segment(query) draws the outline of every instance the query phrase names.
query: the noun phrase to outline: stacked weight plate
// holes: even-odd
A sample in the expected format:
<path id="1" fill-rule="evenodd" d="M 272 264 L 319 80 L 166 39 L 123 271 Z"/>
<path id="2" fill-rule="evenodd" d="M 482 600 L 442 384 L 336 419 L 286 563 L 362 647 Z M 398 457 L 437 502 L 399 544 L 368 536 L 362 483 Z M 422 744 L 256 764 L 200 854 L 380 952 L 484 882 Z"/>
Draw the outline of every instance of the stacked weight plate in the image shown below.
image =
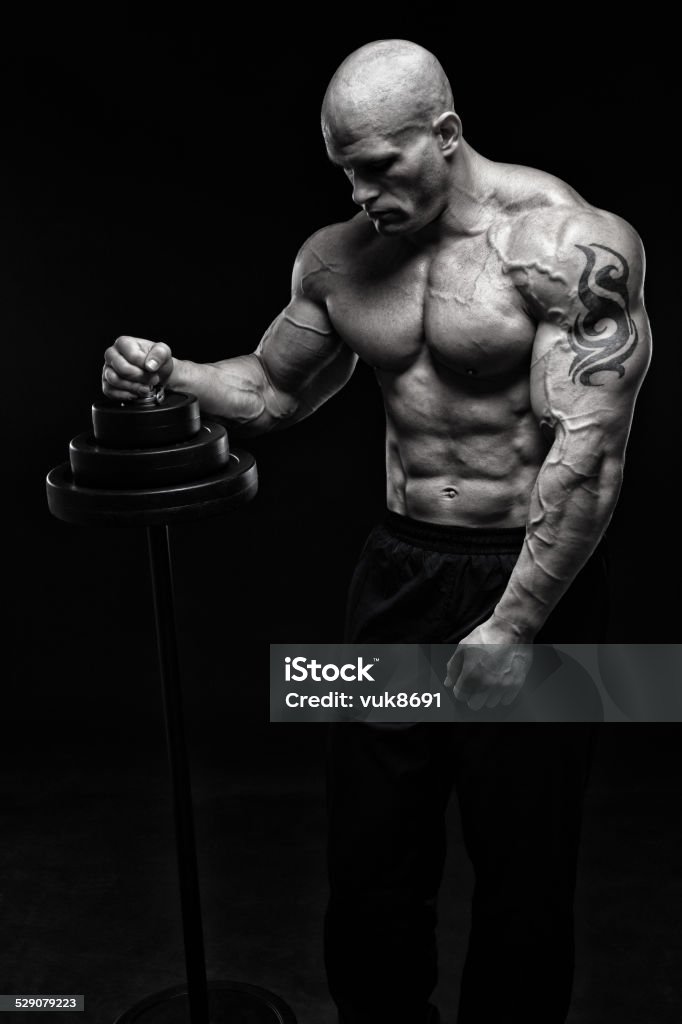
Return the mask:
<path id="1" fill-rule="evenodd" d="M 92 405 L 92 430 L 73 437 L 69 447 L 69 461 L 53 469 L 47 476 L 47 493 L 50 510 L 56 517 L 72 522 L 96 525 L 158 524 L 192 519 L 220 512 L 253 496 L 257 488 L 257 472 L 253 456 L 240 450 L 231 452 L 225 427 L 212 419 L 201 419 L 198 401 L 194 395 L 168 391 L 161 401 L 153 399 L 127 403 L 115 402 L 103 397 Z"/>

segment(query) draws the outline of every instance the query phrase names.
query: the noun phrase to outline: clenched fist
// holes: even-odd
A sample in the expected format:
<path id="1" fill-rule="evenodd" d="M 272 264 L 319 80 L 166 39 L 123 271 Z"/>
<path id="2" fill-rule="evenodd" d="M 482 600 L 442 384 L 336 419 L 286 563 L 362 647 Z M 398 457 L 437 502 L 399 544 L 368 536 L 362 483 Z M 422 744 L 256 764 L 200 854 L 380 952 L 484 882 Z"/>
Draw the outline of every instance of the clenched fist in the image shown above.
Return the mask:
<path id="1" fill-rule="evenodd" d="M 479 710 L 484 707 L 494 708 L 500 703 L 505 706 L 513 703 L 524 684 L 533 662 L 533 644 L 509 642 L 509 638 L 489 621 L 482 623 L 461 640 L 453 655 L 448 662 L 447 675 L 444 685 L 451 688 L 454 699 L 467 705 L 470 710 Z"/>
<path id="2" fill-rule="evenodd" d="M 164 343 L 156 343 L 149 340 L 126 336 L 120 336 L 105 352 L 105 360 L 102 375 L 102 390 L 107 397 L 119 401 L 127 401 L 148 395 L 151 387 L 167 382 L 172 372 L 174 363 L 169 346 Z"/>

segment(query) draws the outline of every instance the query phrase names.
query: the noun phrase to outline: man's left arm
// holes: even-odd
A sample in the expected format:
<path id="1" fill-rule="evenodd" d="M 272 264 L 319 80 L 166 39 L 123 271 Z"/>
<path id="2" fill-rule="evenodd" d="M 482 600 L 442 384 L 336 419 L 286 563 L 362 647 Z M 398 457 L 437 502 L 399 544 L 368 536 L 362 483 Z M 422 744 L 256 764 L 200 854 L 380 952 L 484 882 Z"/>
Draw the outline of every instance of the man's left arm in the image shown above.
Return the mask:
<path id="1" fill-rule="evenodd" d="M 651 334 L 643 300 L 644 252 L 636 232 L 617 217 L 579 218 L 563 235 L 552 273 L 531 272 L 524 285 L 526 297 L 539 314 L 531 361 L 531 404 L 539 423 L 553 432 L 554 441 L 540 469 L 531 496 L 524 546 L 504 593 L 493 614 L 492 622 L 500 626 L 506 642 L 531 642 L 598 544 L 611 518 L 619 496 L 626 449 L 636 398 L 651 358 Z"/>
<path id="2" fill-rule="evenodd" d="M 465 645 L 500 644 L 498 660 L 488 656 L 485 677 L 472 663 L 456 682 L 454 695 L 476 707 L 510 703 L 521 685 L 530 660 L 506 645 L 529 645 L 596 547 L 613 514 L 621 486 L 625 453 L 636 398 L 651 358 L 651 336 L 643 299 L 644 251 L 635 230 L 619 218 L 599 212 L 565 221 L 539 257 L 531 258 L 533 245 L 529 244 L 508 264 L 537 327 L 531 359 L 531 406 L 542 428 L 553 433 L 553 442 L 537 476 L 531 496 L 524 545 L 506 587 L 491 617 L 460 642 Z"/>

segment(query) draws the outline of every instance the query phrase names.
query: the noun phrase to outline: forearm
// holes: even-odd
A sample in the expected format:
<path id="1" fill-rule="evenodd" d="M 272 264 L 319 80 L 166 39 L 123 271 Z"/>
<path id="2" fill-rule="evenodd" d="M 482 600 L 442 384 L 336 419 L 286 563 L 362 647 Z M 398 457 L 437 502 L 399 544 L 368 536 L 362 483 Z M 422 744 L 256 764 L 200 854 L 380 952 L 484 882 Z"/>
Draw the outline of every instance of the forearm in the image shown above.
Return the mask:
<path id="1" fill-rule="evenodd" d="M 260 358 L 255 354 L 246 354 L 215 363 L 204 363 L 175 359 L 172 373 L 168 383 L 175 390 L 189 392 L 197 396 L 202 412 L 219 418 L 240 435 L 255 435 L 286 426 L 295 421 L 298 403 L 295 399 L 272 387 Z"/>
<path id="2" fill-rule="evenodd" d="M 607 526 L 617 502 L 622 480 L 622 459 L 614 456 L 593 456 L 588 469 L 579 459 L 571 460 L 566 453 L 553 461 L 551 454 L 540 469 L 531 497 L 524 545 L 506 588 L 493 613 L 492 621 L 511 642 L 531 642 L 596 547 Z"/>

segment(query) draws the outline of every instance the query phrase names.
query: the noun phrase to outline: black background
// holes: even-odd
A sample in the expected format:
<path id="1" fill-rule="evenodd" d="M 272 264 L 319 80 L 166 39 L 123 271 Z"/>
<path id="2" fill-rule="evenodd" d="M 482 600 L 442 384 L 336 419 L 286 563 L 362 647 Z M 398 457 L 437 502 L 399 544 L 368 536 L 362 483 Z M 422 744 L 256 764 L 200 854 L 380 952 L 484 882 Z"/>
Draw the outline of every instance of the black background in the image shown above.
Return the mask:
<path id="1" fill-rule="evenodd" d="M 44 473 L 66 457 L 68 439 L 88 426 L 89 404 L 98 391 L 103 351 L 122 332 L 167 341 L 177 355 L 200 361 L 251 351 L 288 298 L 291 267 L 300 244 L 318 227 L 354 214 L 347 181 L 327 162 L 319 129 L 319 105 L 329 76 L 348 51 L 370 39 L 394 35 L 413 39 L 436 52 L 451 78 L 467 141 L 489 158 L 540 167 L 561 177 L 597 207 L 608 208 L 631 222 L 643 238 L 648 258 L 647 303 L 655 341 L 655 360 L 642 390 L 631 436 L 623 492 L 609 532 L 614 565 L 612 641 L 671 642 L 676 638 L 676 607 L 663 599 L 663 588 L 677 574 L 674 452 L 678 433 L 674 398 L 680 358 L 675 341 L 675 265 L 669 195 L 674 167 L 665 24 L 647 38 L 589 29 L 519 21 L 431 16 L 428 5 L 421 17 L 324 20 L 322 12 L 232 24 L 214 14 L 170 18 L 148 8 L 132 17 L 125 8 L 9 23 L 5 39 L 3 237 L 5 407 L 11 444 L 6 560 L 15 566 L 9 593 L 18 620 L 10 636 L 20 642 L 11 699 L 14 714 L 53 724 L 76 719 L 105 728 L 138 702 L 155 714 L 156 694 L 140 688 L 130 669 L 154 656 L 143 533 L 75 528 L 50 519 L 43 495 Z M 359 545 L 384 506 L 383 413 L 372 372 L 361 364 L 346 388 L 313 417 L 290 431 L 248 442 L 259 462 L 261 485 L 257 501 L 231 518 L 178 528 L 175 543 L 181 629 L 190 666 L 202 654 L 208 672 L 191 692 L 210 721 L 244 715 L 257 727 L 266 712 L 265 668 L 268 642 L 338 640 L 346 586 Z M 243 684 L 245 663 L 254 668 L 258 686 Z"/>
<path id="2" fill-rule="evenodd" d="M 665 46 L 673 28 L 639 13 L 636 26 L 607 10 L 598 26 L 591 11 L 493 14 L 488 8 L 445 17 L 431 4 L 402 19 L 356 8 L 241 12 L 236 21 L 201 6 L 171 17 L 165 8 L 118 6 L 6 17 L 3 25 L 1 217 L 3 393 L 6 426 L 4 564 L 6 620 L 3 738 L 39 766 L 51 747 L 70 751 L 76 772 L 85 777 L 83 750 L 102 739 L 121 757 L 164 743 L 144 532 L 73 527 L 49 517 L 44 494 L 45 473 L 67 457 L 68 440 L 88 427 L 91 402 L 98 393 L 103 351 L 121 333 L 167 341 L 178 356 L 203 362 L 251 351 L 288 298 L 291 267 L 299 246 L 316 228 L 354 215 L 347 181 L 327 162 L 319 129 L 319 107 L 327 81 L 347 52 L 376 37 L 408 37 L 435 51 L 450 76 L 466 139 L 487 158 L 539 167 L 566 180 L 593 205 L 618 213 L 639 230 L 648 258 L 646 295 L 655 355 L 635 413 L 622 496 L 609 531 L 613 566 L 612 642 L 673 643 L 678 639 L 677 395 L 679 375 L 675 111 L 672 93 L 675 66 Z M 374 375 L 361 364 L 345 389 L 311 418 L 289 431 L 248 441 L 260 468 L 257 500 L 230 516 L 173 530 L 179 633 L 192 755 L 261 764 L 274 780 L 312 752 L 314 772 L 322 745 L 322 727 L 268 724 L 268 645 L 272 642 L 339 641 L 346 591 L 358 549 L 385 506 L 383 414 Z M 674 791 L 679 778 L 677 727 L 627 727 L 610 771 L 634 791 L 645 774 L 652 786 Z M 674 845 L 675 815 L 658 814 L 652 804 L 652 832 Z"/>

